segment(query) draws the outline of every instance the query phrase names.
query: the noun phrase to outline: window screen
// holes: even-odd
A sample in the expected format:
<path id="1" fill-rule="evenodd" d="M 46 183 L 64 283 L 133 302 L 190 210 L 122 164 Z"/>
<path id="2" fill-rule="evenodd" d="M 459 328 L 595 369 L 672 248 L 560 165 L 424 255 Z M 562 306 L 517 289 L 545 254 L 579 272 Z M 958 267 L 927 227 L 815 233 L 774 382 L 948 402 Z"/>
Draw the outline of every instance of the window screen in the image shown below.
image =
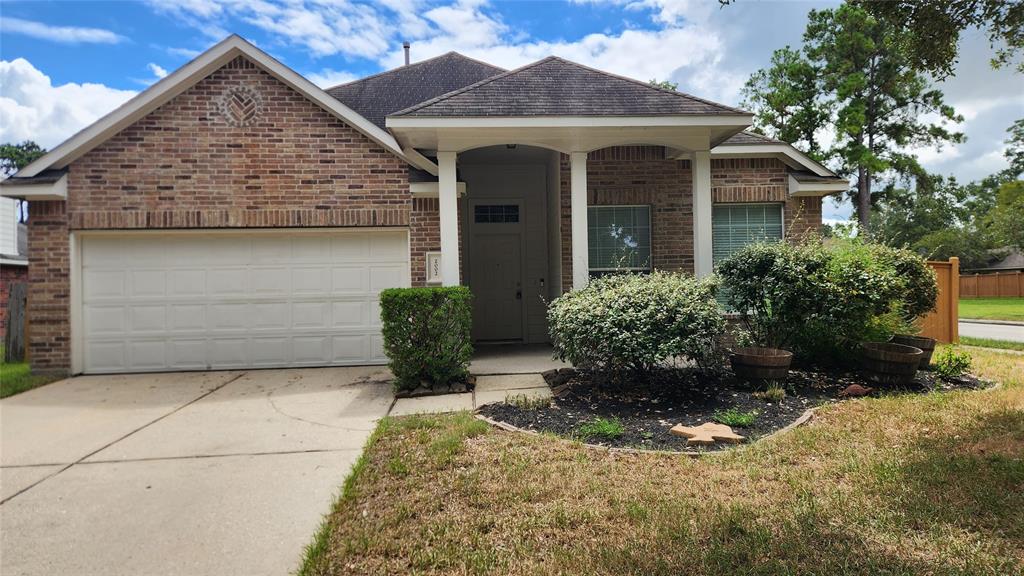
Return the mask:
<path id="1" fill-rule="evenodd" d="M 716 265 L 723 260 L 746 245 L 763 241 L 781 240 L 783 235 L 782 204 L 741 204 L 739 205 L 714 205 L 713 210 L 712 226 L 713 244 L 713 260 Z"/>
<path id="2" fill-rule="evenodd" d="M 588 206 L 588 238 L 590 271 L 599 273 L 620 270 L 649 270 L 651 265 L 651 230 L 649 206 Z"/>

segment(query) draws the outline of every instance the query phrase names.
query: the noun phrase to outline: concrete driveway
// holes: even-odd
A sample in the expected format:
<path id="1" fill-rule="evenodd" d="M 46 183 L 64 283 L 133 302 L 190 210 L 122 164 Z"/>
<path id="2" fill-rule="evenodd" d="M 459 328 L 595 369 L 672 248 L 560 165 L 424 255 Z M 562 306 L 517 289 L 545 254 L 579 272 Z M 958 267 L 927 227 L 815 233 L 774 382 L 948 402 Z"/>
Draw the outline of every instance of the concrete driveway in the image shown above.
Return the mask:
<path id="1" fill-rule="evenodd" d="M 9 576 L 28 574 L 129 575 L 147 574 L 216 575 L 286 574 L 297 568 L 303 551 L 377 420 L 387 414 L 393 400 L 383 367 L 341 368 L 78 377 L 53 384 L 0 401 L 0 573 Z"/>

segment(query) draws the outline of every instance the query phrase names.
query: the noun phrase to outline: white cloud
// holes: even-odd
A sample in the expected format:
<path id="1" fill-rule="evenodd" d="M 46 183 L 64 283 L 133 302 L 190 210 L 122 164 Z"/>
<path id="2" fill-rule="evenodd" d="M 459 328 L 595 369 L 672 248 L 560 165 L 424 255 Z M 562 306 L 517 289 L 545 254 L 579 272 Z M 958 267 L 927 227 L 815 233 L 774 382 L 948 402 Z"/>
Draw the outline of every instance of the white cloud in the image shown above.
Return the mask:
<path id="1" fill-rule="evenodd" d="M 192 59 L 200 55 L 202 51 L 193 49 L 185 48 L 173 47 L 169 47 L 165 49 L 169 54 L 186 58 Z"/>
<path id="2" fill-rule="evenodd" d="M 353 81 L 360 77 L 349 72 L 330 69 L 328 68 L 315 73 L 304 74 L 305 77 L 318 86 L 325 89 L 331 87 Z"/>
<path id="3" fill-rule="evenodd" d="M 38 39 L 70 44 L 89 43 L 115 44 L 125 40 L 125 38 L 111 31 L 97 28 L 66 26 L 54 26 L 39 22 L 3 16 L 0 20 L 0 32 L 11 34 L 20 34 Z"/>
<path id="4" fill-rule="evenodd" d="M 137 93 L 133 91 L 114 89 L 101 84 L 83 83 L 70 83 L 54 86 L 49 78 L 25 59 L 19 58 L 12 61 L 0 61 L 0 141 L 17 142 L 30 139 L 47 148 L 53 147 L 115 108 Z"/>
<path id="5" fill-rule="evenodd" d="M 154 63 L 148 63 L 147 67 L 154 75 L 157 79 L 161 79 L 167 76 L 168 71 L 162 67 Z"/>

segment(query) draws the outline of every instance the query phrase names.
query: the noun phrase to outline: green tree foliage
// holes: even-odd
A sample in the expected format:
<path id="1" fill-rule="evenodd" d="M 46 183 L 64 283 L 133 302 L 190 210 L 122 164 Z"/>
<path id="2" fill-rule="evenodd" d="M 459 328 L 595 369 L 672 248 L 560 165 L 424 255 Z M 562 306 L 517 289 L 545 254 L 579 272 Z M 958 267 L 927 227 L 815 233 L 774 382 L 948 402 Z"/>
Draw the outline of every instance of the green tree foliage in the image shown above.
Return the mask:
<path id="1" fill-rule="evenodd" d="M 819 161 L 824 159 L 818 137 L 818 133 L 829 117 L 827 102 L 822 102 L 818 96 L 818 78 L 820 70 L 799 51 L 787 46 L 773 53 L 770 67 L 755 72 L 747 82 L 743 90 L 745 106 L 755 111 L 755 126 L 758 130 L 799 146 Z"/>
<path id="2" fill-rule="evenodd" d="M 1010 133 L 1009 137 L 1006 141 L 1007 147 L 1004 153 L 1010 165 L 1005 173 L 1012 178 L 1019 178 L 1024 175 L 1024 119 L 1019 119 L 1006 131 Z"/>
<path id="3" fill-rule="evenodd" d="M 888 176 L 916 176 L 924 173 L 915 156 L 906 150 L 916 147 L 963 141 L 963 135 L 950 129 L 949 124 L 963 121 L 923 73 L 915 69 L 900 49 L 900 40 L 894 28 L 876 19 L 862 8 L 845 4 L 836 9 L 810 11 L 802 49 L 776 52 L 771 68 L 755 73 L 747 87 L 747 100 L 770 135 L 778 137 L 798 132 L 806 142 L 808 132 L 818 136 L 827 125 L 835 128 L 835 142 L 820 155 L 831 160 L 841 174 L 857 174 L 856 207 L 861 229 L 868 230 L 874 180 Z M 794 114 L 803 106 L 812 106 L 817 114 Z M 787 107 L 786 116 L 774 112 L 781 106 Z M 785 92 L 781 97 L 775 93 L 781 88 Z"/>
<path id="4" fill-rule="evenodd" d="M 970 28 L 979 28 L 985 31 L 994 50 L 994 56 L 991 62 L 995 68 L 1010 65 L 1017 59 L 1016 69 L 1024 73 L 1024 61 L 1018 58 L 1024 48 L 1024 2 L 1009 0 L 946 0 L 942 1 L 900 0 L 854 0 L 854 4 L 896 31 L 902 49 L 916 68 L 929 71 L 939 77 L 949 76 L 953 71 L 958 58 L 958 43 L 962 32 Z"/>
<path id="5" fill-rule="evenodd" d="M 9 143 L 0 144 L 0 171 L 4 176 L 8 176 L 20 169 L 26 166 L 46 153 L 46 151 L 33 141 L 25 141 L 17 144 Z"/>
<path id="6" fill-rule="evenodd" d="M 678 89 L 678 83 L 667 80 L 663 80 L 651 79 L 648 84 L 653 87 L 658 88 L 675 91 Z"/>
<path id="7" fill-rule="evenodd" d="M 1000 187 L 997 193 L 996 206 L 991 210 L 992 225 L 997 239 L 999 243 L 1006 246 L 1024 250 L 1024 181 L 1018 180 L 1005 183 Z"/>

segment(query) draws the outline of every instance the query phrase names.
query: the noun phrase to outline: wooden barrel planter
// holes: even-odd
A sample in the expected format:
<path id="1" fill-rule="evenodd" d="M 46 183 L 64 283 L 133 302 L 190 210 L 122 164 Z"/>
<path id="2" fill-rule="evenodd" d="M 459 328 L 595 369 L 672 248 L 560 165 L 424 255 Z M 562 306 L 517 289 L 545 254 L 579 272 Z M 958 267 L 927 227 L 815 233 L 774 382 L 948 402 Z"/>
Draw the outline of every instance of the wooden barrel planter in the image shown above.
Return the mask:
<path id="1" fill-rule="evenodd" d="M 923 354 L 920 361 L 919 369 L 927 369 L 930 363 L 934 350 L 937 341 L 933 338 L 912 335 L 898 334 L 892 337 L 890 341 L 893 343 L 918 348 L 922 350 Z"/>
<path id="2" fill-rule="evenodd" d="M 730 360 L 733 371 L 738 377 L 750 381 L 782 381 L 787 378 L 793 354 L 788 351 L 779 349 L 759 347 L 733 348 Z"/>
<path id="3" fill-rule="evenodd" d="M 923 352 L 920 348 L 892 343 L 862 343 L 863 359 L 863 366 L 867 376 L 871 380 L 879 384 L 896 385 L 905 384 L 913 379 L 920 363 Z"/>

